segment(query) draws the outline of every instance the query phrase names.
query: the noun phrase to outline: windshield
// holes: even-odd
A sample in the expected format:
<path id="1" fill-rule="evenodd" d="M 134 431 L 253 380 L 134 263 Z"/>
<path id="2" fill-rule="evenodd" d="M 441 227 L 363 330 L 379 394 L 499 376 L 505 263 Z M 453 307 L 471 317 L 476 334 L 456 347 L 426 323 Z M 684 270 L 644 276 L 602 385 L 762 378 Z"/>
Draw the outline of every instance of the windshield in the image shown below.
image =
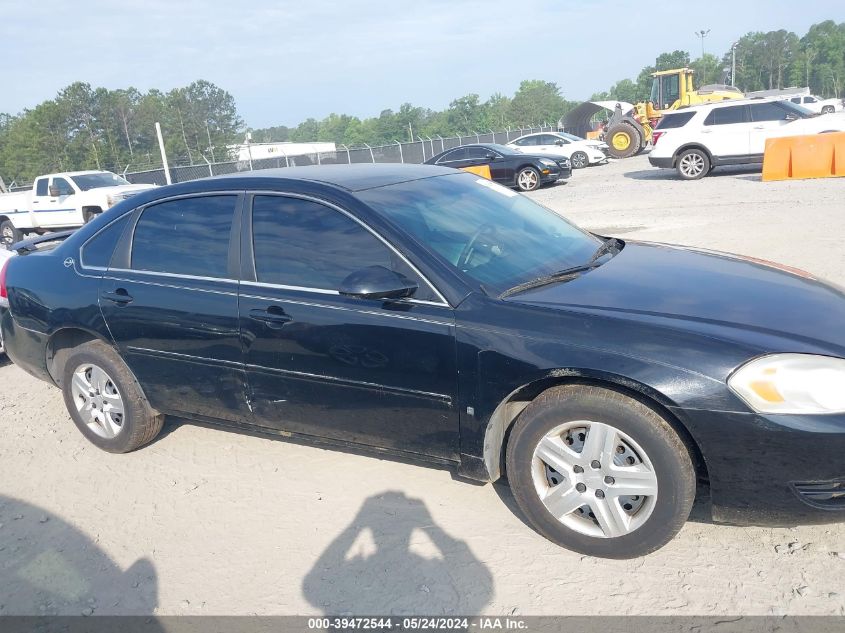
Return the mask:
<path id="1" fill-rule="evenodd" d="M 558 132 L 560 133 L 555 133 L 559 136 L 567 139 L 573 141 L 581 141 L 585 140 L 584 138 L 571 134 L 563 132 Z"/>
<path id="2" fill-rule="evenodd" d="M 469 174 L 462 174 L 416 180 L 364 191 L 359 194 L 361 199 L 433 251 L 450 264 L 498 295 L 515 286 L 572 267 L 588 263 L 602 241 L 525 196 L 485 179 Z"/>
<path id="3" fill-rule="evenodd" d="M 81 191 L 85 191 L 96 188 L 116 186 L 129 185 L 130 183 L 118 175 L 108 172 L 95 173 L 79 175 L 75 175 L 70 177 Z"/>
<path id="4" fill-rule="evenodd" d="M 795 114 L 801 118 L 807 118 L 812 117 L 816 115 L 816 113 L 800 105 L 791 102 L 791 101 L 786 100 L 779 102 L 779 105 L 785 109 Z"/>

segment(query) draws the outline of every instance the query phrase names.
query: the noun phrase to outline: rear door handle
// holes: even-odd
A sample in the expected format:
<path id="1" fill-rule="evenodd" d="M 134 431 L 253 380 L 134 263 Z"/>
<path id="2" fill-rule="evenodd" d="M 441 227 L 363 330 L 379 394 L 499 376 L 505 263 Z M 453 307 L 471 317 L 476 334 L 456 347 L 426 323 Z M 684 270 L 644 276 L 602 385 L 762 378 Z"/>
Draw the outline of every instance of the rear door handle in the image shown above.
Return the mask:
<path id="1" fill-rule="evenodd" d="M 265 309 L 256 308 L 249 311 L 249 316 L 251 319 L 265 323 L 268 327 L 275 328 L 280 328 L 292 320 L 292 317 L 285 312 L 284 309 L 278 306 L 270 306 Z"/>
<path id="2" fill-rule="evenodd" d="M 119 305 L 125 305 L 130 303 L 133 301 L 133 297 L 123 288 L 119 288 L 112 292 L 108 291 L 101 293 L 101 298 Z"/>

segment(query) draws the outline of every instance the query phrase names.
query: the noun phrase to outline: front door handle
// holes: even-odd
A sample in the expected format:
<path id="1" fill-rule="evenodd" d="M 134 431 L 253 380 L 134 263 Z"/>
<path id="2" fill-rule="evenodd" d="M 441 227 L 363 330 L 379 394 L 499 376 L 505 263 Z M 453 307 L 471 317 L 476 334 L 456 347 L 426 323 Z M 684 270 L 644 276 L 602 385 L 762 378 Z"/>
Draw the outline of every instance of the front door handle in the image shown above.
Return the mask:
<path id="1" fill-rule="evenodd" d="M 130 303 L 133 301 L 133 297 L 123 288 L 118 288 L 112 292 L 108 291 L 101 293 L 101 297 L 106 300 L 114 303 L 118 305 L 125 305 Z"/>
<path id="2" fill-rule="evenodd" d="M 249 316 L 251 319 L 265 323 L 269 328 L 280 328 L 292 320 L 292 317 L 285 312 L 283 308 L 273 305 L 265 309 L 256 308 L 249 311 Z"/>

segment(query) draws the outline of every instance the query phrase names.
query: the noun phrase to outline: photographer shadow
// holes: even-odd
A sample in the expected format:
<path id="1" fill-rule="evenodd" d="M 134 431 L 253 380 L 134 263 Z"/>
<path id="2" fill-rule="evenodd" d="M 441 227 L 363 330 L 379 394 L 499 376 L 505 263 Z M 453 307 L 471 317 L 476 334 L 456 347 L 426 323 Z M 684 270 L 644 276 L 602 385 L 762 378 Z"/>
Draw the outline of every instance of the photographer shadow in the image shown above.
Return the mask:
<path id="1" fill-rule="evenodd" d="M 326 615 L 459 615 L 477 614 L 490 602 L 493 592 L 492 575 L 486 566 L 473 555 L 466 543 L 451 536 L 435 524 L 425 504 L 420 500 L 407 497 L 401 492 L 391 491 L 367 499 L 350 525 L 334 539 L 303 580 L 303 596 Z"/>

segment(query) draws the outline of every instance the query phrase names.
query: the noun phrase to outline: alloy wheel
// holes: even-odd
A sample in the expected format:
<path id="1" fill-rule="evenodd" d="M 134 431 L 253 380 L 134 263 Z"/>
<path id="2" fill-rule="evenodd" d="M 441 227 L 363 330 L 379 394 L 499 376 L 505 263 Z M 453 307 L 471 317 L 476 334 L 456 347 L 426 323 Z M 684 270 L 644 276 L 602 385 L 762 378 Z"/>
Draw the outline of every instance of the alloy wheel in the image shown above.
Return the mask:
<path id="1" fill-rule="evenodd" d="M 73 374 L 71 386 L 72 395 L 78 411 L 83 421 L 89 429 L 102 438 L 109 439 L 116 437 L 123 428 L 125 409 L 121 394 L 111 377 L 101 368 L 93 364 L 84 364 L 77 368 Z"/>
<path id="2" fill-rule="evenodd" d="M 595 421 L 580 420 L 558 425 L 544 436 L 535 448 L 532 463 L 532 478 L 535 490 L 546 509 L 565 526 L 584 535 L 600 538 L 614 538 L 629 534 L 643 525 L 653 513 L 658 492 L 657 478 L 651 461 L 643 449 L 629 436 L 613 426 Z"/>
<path id="3" fill-rule="evenodd" d="M 538 185 L 538 177 L 535 171 L 530 169 L 524 169 L 518 176 L 518 184 L 521 189 L 527 191 L 533 190 Z"/>
<path id="4" fill-rule="evenodd" d="M 694 153 L 687 153 L 680 160 L 679 167 L 683 174 L 690 179 L 696 178 L 702 174 L 705 168 L 704 159 L 700 154 Z"/>

